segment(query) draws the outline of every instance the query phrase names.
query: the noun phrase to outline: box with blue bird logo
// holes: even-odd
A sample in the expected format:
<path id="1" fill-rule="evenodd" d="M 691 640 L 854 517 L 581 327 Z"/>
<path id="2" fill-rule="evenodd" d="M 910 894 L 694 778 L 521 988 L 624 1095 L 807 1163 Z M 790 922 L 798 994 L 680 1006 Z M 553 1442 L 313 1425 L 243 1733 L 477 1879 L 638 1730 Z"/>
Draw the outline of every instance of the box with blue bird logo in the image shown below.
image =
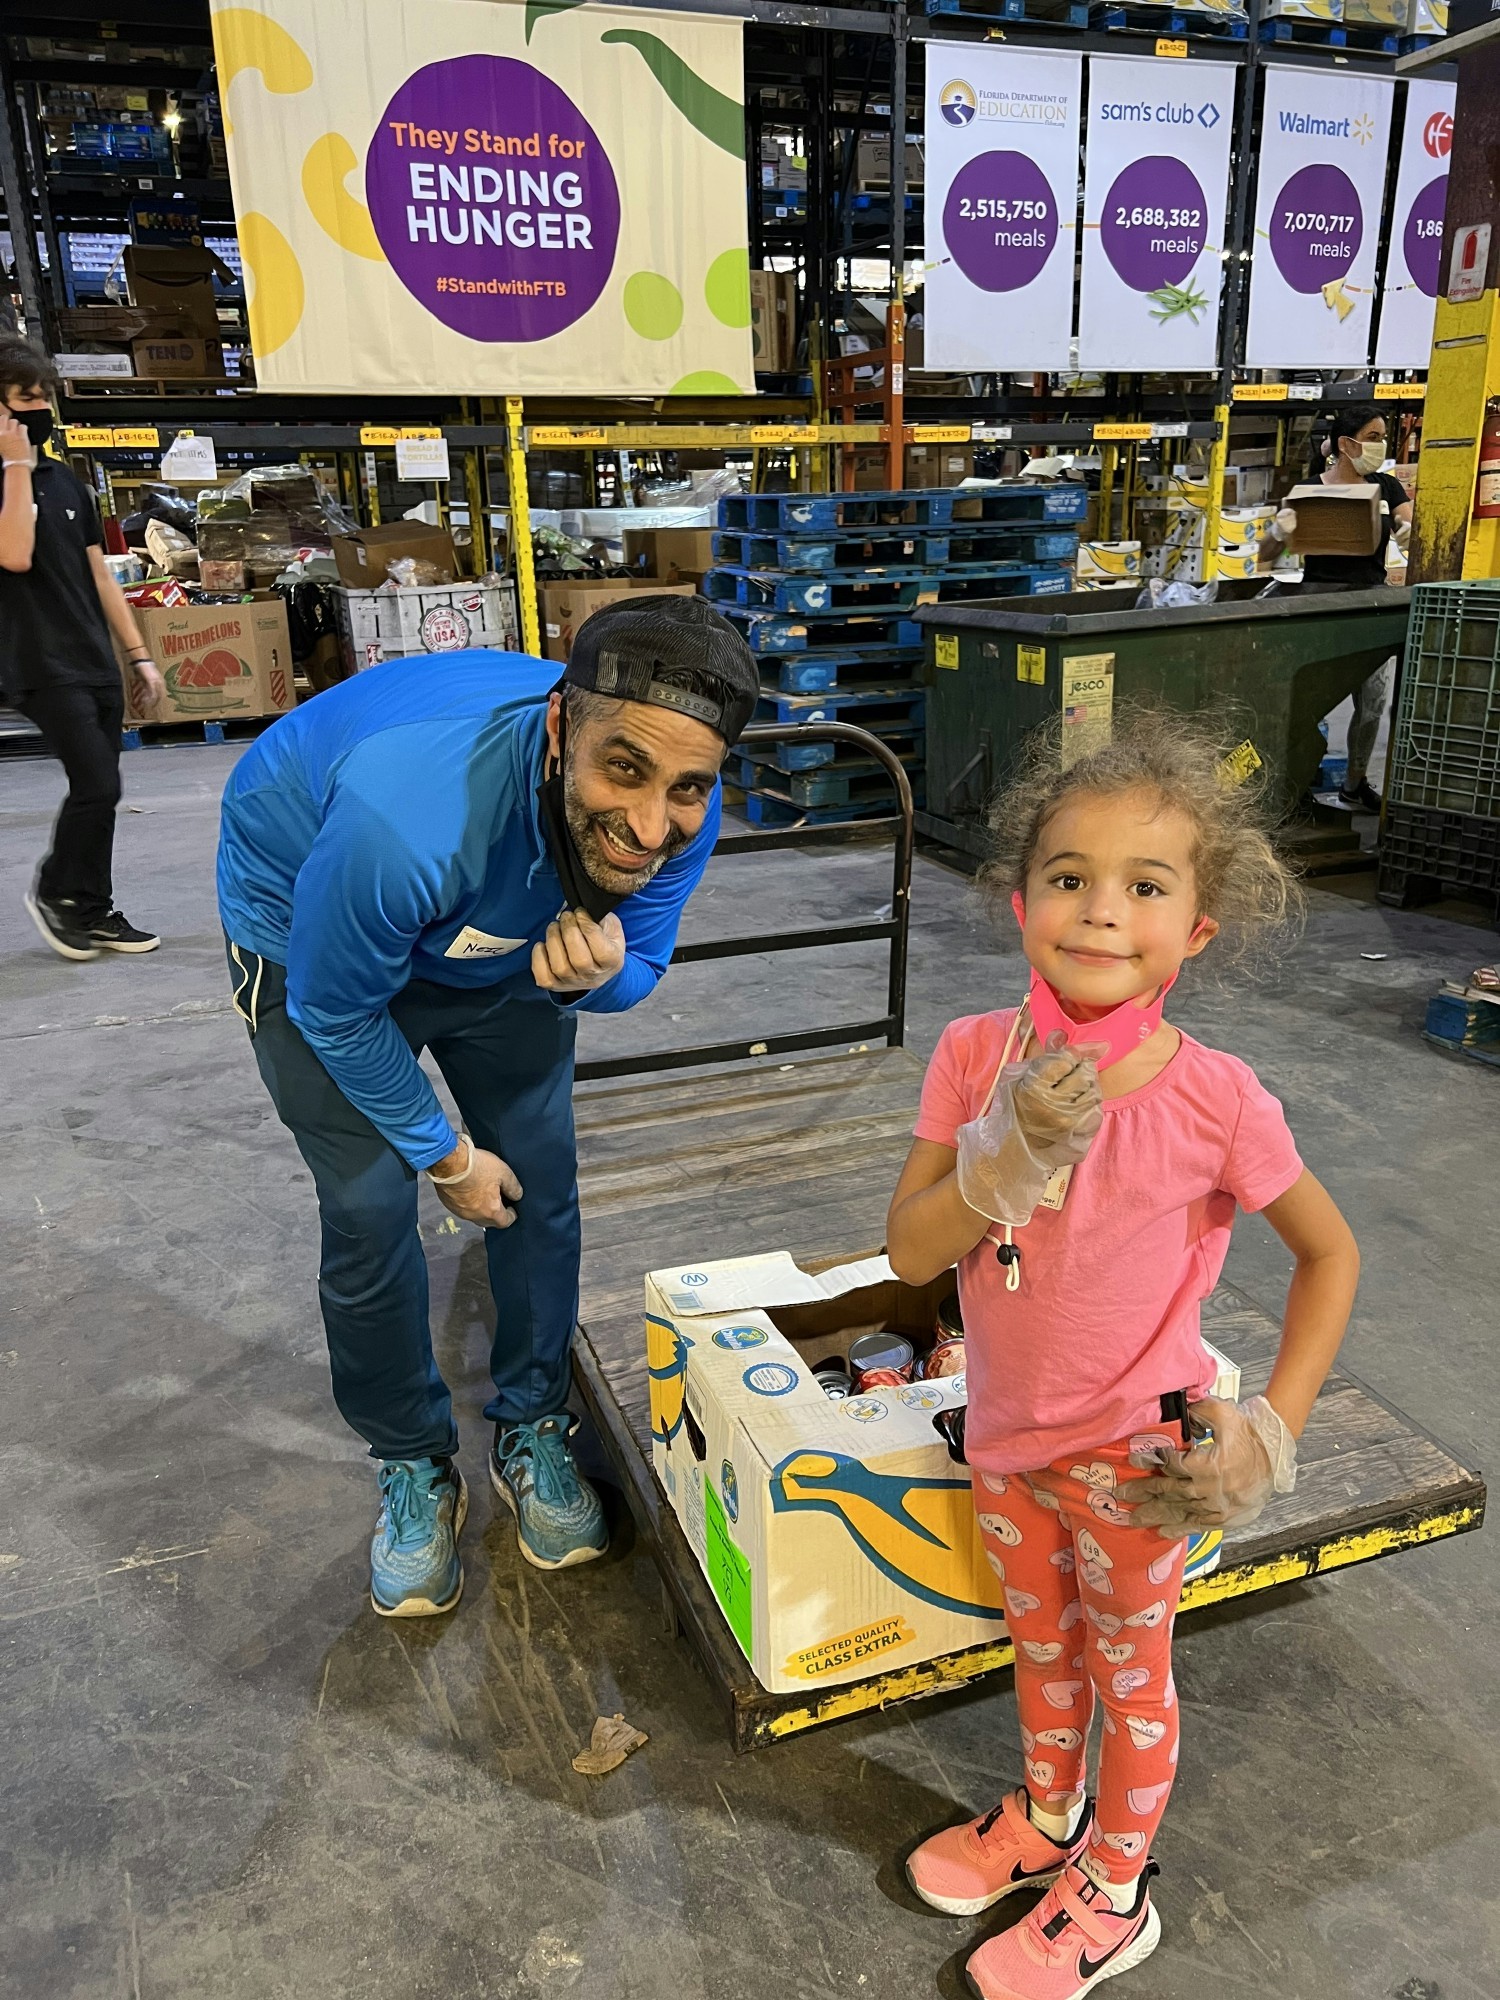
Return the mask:
<path id="1" fill-rule="evenodd" d="M 851 1343 L 876 1331 L 904 1336 L 920 1358 L 935 1343 L 939 1309 L 956 1288 L 951 1271 L 923 1288 L 904 1285 L 880 1254 L 815 1265 L 778 1253 L 656 1270 L 645 1279 L 645 1316 L 654 1468 L 737 1641 L 765 1689 L 785 1694 L 837 1685 L 1006 1638 L 1000 1588 L 979 1539 L 967 1467 L 953 1460 L 933 1418 L 967 1404 L 963 1373 L 868 1386 L 832 1399 L 814 1369 L 847 1360 Z M 1237 1394 L 1238 1370 L 1217 1353 L 1220 1394 Z M 1217 1562 L 1217 1536 L 1196 1555 L 1195 1574 Z"/>

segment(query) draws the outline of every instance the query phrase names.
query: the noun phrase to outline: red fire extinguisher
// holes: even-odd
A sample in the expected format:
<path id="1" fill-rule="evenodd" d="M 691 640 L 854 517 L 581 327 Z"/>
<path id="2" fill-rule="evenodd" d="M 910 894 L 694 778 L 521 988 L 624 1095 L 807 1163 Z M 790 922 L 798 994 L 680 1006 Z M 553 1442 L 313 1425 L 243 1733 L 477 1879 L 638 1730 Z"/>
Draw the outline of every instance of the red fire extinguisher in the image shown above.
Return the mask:
<path id="1" fill-rule="evenodd" d="M 1473 514 L 1475 518 L 1500 518 L 1500 401 L 1492 400 L 1487 404 L 1480 442 L 1478 476 Z"/>

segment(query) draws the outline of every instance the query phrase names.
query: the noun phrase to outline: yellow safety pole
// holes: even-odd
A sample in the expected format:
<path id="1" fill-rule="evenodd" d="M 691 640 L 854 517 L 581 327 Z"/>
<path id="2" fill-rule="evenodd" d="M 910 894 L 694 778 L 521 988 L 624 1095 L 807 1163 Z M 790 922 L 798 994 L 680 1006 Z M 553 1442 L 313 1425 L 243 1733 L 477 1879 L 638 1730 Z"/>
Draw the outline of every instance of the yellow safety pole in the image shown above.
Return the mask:
<path id="1" fill-rule="evenodd" d="M 1118 454 L 1117 447 L 1111 443 L 1103 443 L 1101 447 L 1101 459 L 1098 516 L 1098 540 L 1108 542 L 1112 540 L 1113 496 Z"/>
<path id="2" fill-rule="evenodd" d="M 1204 582 L 1214 580 L 1219 574 L 1218 553 L 1230 427 L 1230 405 L 1222 404 L 1215 408 L 1216 437 L 1213 442 L 1208 466 L 1208 491 L 1204 525 L 1204 558 L 1201 573 Z"/>
<path id="3" fill-rule="evenodd" d="M 534 657 L 542 656 L 541 637 L 531 535 L 522 400 L 518 395 L 505 397 L 507 433 L 507 466 L 510 490 L 509 525 L 515 566 L 522 651 Z"/>
<path id="4" fill-rule="evenodd" d="M 481 472 L 483 446 L 475 446 L 464 452 L 464 479 L 472 548 L 476 577 L 484 575 L 492 566 L 489 510 Z"/>

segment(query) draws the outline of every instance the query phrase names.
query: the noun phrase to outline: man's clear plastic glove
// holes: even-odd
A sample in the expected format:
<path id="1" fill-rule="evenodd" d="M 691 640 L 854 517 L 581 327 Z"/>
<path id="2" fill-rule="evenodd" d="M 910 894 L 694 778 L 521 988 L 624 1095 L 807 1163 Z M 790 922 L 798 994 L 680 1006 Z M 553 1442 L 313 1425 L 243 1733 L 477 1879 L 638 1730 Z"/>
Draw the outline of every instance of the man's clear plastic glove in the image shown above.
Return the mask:
<path id="1" fill-rule="evenodd" d="M 1212 1397 L 1191 1406 L 1190 1415 L 1213 1430 L 1213 1436 L 1185 1452 L 1167 1451 L 1132 1463 L 1157 1467 L 1154 1476 L 1122 1484 L 1117 1497 L 1132 1510 L 1132 1525 L 1158 1527 L 1166 1539 L 1183 1539 L 1203 1529 L 1241 1527 L 1257 1519 L 1274 1492 L 1291 1493 L 1297 1475 L 1297 1444 L 1285 1423 L 1265 1397 L 1255 1395 L 1242 1404 Z"/>
<path id="2" fill-rule="evenodd" d="M 1278 510 L 1269 526 L 1269 533 L 1284 543 L 1289 543 L 1297 531 L 1298 518 L 1296 509 L 1290 506 L 1283 506 Z"/>
<path id="3" fill-rule="evenodd" d="M 1057 1170 L 1083 1161 L 1103 1121 L 1097 1061 L 1108 1049 L 1099 1043 L 1068 1044 L 1060 1032 L 1050 1037 L 1047 1049 L 1023 1063 L 1007 1064 L 1000 1074 L 988 1111 L 958 1129 L 958 1187 L 965 1202 L 978 1213 L 1015 1228 L 1027 1223 Z"/>

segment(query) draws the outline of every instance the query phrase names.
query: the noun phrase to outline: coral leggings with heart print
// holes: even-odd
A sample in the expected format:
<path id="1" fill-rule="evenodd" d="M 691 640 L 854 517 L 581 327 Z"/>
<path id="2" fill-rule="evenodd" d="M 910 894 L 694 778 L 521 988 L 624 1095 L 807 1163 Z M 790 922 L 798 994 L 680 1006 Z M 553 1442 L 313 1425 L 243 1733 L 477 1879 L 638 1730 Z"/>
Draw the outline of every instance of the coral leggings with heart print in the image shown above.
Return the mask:
<path id="1" fill-rule="evenodd" d="M 1095 1866 L 1115 1883 L 1131 1880 L 1143 1868 L 1175 1777 L 1180 1729 L 1171 1664 L 1172 1626 L 1182 1585 L 1185 1543 L 1164 1541 L 1155 1529 L 1133 1527 L 1122 1500 L 1134 1475 L 1129 1453 L 1182 1442 L 1169 1426 L 1066 1457 L 1037 1472 L 1004 1475 L 973 1473 L 974 1500 L 988 1559 L 1002 1582 L 1008 1624 L 1015 1646 L 1015 1684 L 1029 1795 L 1046 1811 L 1084 1788 L 1086 1745 L 1097 1696 L 1104 1714 L 1091 1856 Z"/>

